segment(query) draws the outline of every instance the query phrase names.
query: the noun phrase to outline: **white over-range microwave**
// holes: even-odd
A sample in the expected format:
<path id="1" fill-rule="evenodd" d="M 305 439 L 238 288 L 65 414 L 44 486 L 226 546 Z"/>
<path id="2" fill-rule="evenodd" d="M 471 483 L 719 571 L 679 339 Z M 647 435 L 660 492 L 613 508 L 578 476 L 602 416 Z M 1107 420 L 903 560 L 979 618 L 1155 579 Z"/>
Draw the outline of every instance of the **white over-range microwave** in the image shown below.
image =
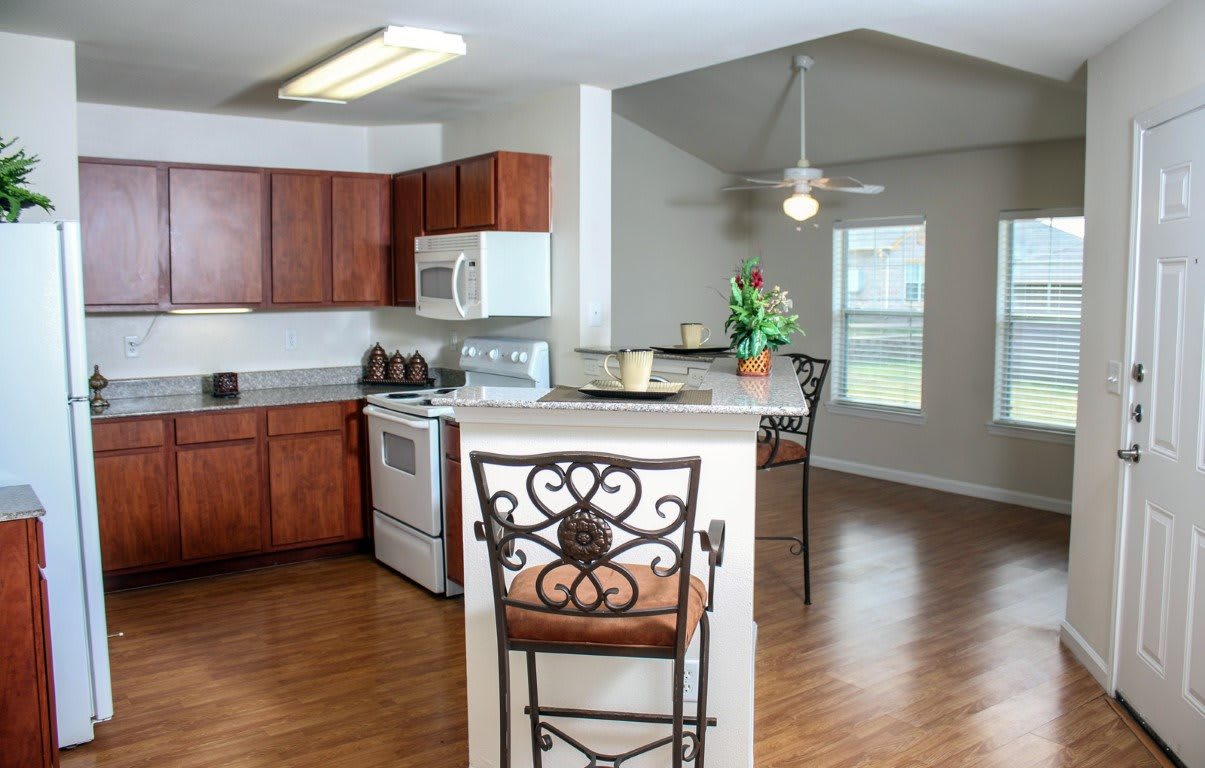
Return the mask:
<path id="1" fill-rule="evenodd" d="M 551 313 L 551 266 L 550 233 L 489 231 L 483 232 L 418 237 L 415 241 L 416 312 L 420 316 L 448 320 L 467 320 L 504 316 L 527 317 L 548 317 Z"/>

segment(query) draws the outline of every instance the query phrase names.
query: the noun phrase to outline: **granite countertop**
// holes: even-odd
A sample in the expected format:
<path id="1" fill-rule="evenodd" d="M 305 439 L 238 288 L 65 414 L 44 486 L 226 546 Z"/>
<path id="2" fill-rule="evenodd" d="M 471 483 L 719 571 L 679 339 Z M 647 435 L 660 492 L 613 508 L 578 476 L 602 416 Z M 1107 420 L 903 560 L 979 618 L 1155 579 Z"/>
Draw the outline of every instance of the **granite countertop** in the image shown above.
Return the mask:
<path id="1" fill-rule="evenodd" d="M 93 420 L 127 417 L 279 406 L 345 401 L 362 399 L 370 394 L 392 391 L 388 386 L 364 386 L 354 384 L 285 387 L 244 391 L 236 398 L 217 398 L 207 393 L 198 393 L 112 399 L 109 408 L 99 414 L 93 414 Z"/>
<path id="2" fill-rule="evenodd" d="M 360 400 L 371 394 L 385 393 L 398 390 L 398 386 L 385 384 L 363 385 L 358 382 L 362 372 L 359 366 L 336 367 L 269 371 L 239 372 L 240 396 L 233 398 L 214 398 L 207 389 L 207 377 L 198 375 L 112 380 L 103 393 L 110 403 L 109 407 L 99 414 L 93 414 L 94 420 L 128 417 L 281 406 Z M 458 385 L 463 382 L 463 371 L 432 367 L 431 374 L 440 386 Z"/>
<path id="3" fill-rule="evenodd" d="M 30 485 L 15 485 L 11 486 L 0 487 L 0 522 L 24 519 L 43 516 L 45 512 L 44 508 Z"/>
<path id="4" fill-rule="evenodd" d="M 659 359 L 685 361 L 709 364 L 717 358 L 731 356 L 727 353 L 706 353 L 682 354 L 662 351 L 654 349 L 654 358 Z M 617 352 L 617 349 L 598 347 L 580 347 L 575 349 L 575 353 L 588 354 L 607 355 Z"/>
<path id="5" fill-rule="evenodd" d="M 699 388 L 712 390 L 712 404 L 699 405 L 650 400 L 601 400 L 589 402 L 537 402 L 551 390 L 546 388 L 464 387 L 447 396 L 432 398 L 433 405 L 469 407 L 667 413 L 762 415 L 771 416 L 807 416 L 808 408 L 792 366 L 779 359 L 775 364 L 769 377 L 761 378 L 737 376 L 735 358 L 718 358 L 710 368 Z"/>

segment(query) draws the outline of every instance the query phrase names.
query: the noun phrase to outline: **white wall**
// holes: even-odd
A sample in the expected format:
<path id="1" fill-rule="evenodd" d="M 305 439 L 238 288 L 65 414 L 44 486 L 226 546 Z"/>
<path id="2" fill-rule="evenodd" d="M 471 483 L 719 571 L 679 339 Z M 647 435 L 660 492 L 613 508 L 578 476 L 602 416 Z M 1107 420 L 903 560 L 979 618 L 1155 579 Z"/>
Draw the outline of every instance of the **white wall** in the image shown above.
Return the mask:
<path id="1" fill-rule="evenodd" d="M 430 125 L 369 128 L 146 109 L 82 103 L 77 106 L 80 124 L 79 155 L 100 157 L 277 167 L 386 172 L 439 162 L 440 130 Z M 370 310 L 255 312 L 240 316 L 161 316 L 136 359 L 124 358 L 123 336 L 144 336 L 152 315 L 90 315 L 87 320 L 89 356 L 111 378 L 196 374 L 222 370 L 268 370 L 357 364 L 371 340 L 374 311 Z M 284 330 L 295 330 L 298 342 L 296 350 L 284 350 Z M 407 322 L 401 309 L 401 326 Z"/>
<path id="2" fill-rule="evenodd" d="M 915 157 L 826 168 L 827 174 L 850 176 L 887 186 L 878 196 L 819 194 L 820 214 L 800 227 L 781 212 L 782 192 L 750 192 L 753 203 L 754 251 L 762 253 L 768 281 L 790 290 L 806 334 L 789 349 L 828 358 L 831 354 L 832 304 L 832 224 L 834 220 L 909 215 L 926 216 L 926 287 L 923 403 L 927 423 L 916 425 L 821 411 L 814 446 L 816 457 L 925 476 L 917 479 L 940 487 L 1066 511 L 1071 493 L 1072 446 L 988 434 L 985 424 L 992 418 L 998 216 L 1002 210 L 1081 206 L 1083 189 L 1083 142 L 1067 141 Z"/>
<path id="3" fill-rule="evenodd" d="M 4 72 L 0 110 L 0 136 L 7 140 L 20 139 L 5 155 L 21 149 L 42 159 L 30 176 L 30 189 L 49 197 L 56 208 L 48 214 L 38 208 L 26 209 L 20 220 L 24 222 L 38 222 L 59 219 L 79 219 L 79 198 L 76 148 L 77 144 L 75 54 L 74 42 L 26 36 L 0 32 L 0 72 Z"/>
<path id="4" fill-rule="evenodd" d="M 609 317 L 598 327 L 583 329 L 585 308 L 595 300 L 606 310 L 610 305 L 610 104 L 610 92 L 589 86 L 569 86 L 553 90 L 525 103 L 494 112 L 468 116 L 444 125 L 443 154 L 445 161 L 496 150 L 542 153 L 552 156 L 552 206 L 553 316 L 535 319 L 497 319 L 444 325 L 409 325 L 406 310 L 383 310 L 374 314 L 372 336 L 391 346 L 413 346 L 412 340 L 424 327 L 429 333 L 443 334 L 443 344 L 435 360 L 446 365 L 455 361 L 455 353 L 447 340 L 450 335 L 513 335 L 549 340 L 553 381 L 581 383 L 581 363 L 573 348 L 581 344 L 609 344 Z"/>
<path id="5" fill-rule="evenodd" d="M 679 322 L 703 322 L 723 344 L 723 323 L 727 315 L 727 280 L 738 261 L 748 255 L 750 231 L 744 196 L 718 191 L 731 182 L 731 177 L 617 114 L 613 122 L 613 218 L 612 294 L 616 305 L 612 321 L 612 335 L 615 346 L 680 343 Z"/>
<path id="6" fill-rule="evenodd" d="M 1142 112 L 1205 83 L 1205 59 L 1199 43 L 1205 35 L 1205 4 L 1197 0 L 1176 0 L 1089 61 L 1085 196 L 1086 221 L 1084 317 L 1079 398 L 1079 441 L 1076 448 L 1067 614 L 1067 622 L 1102 659 L 1111 658 L 1110 633 L 1114 587 L 1119 463 L 1113 454 L 1120 434 L 1124 405 L 1119 397 L 1106 392 L 1104 381 L 1107 361 L 1123 359 L 1131 191 L 1132 119 Z"/>

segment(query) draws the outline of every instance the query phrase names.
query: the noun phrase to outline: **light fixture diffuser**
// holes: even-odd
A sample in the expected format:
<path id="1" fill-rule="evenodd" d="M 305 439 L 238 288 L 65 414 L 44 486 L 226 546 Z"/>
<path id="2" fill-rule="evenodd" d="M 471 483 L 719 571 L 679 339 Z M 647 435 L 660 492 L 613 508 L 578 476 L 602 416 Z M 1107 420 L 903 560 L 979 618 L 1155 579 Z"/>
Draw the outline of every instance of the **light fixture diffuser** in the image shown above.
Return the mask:
<path id="1" fill-rule="evenodd" d="M 783 201 L 783 211 L 791 218 L 797 221 L 803 221 L 815 216 L 819 209 L 819 202 L 807 192 L 796 192 Z"/>
<path id="2" fill-rule="evenodd" d="M 356 99 L 403 79 L 465 54 L 467 46 L 460 35 L 406 26 L 387 26 L 285 82 L 278 91 L 278 96 L 283 99 L 343 104 Z"/>
<path id="3" fill-rule="evenodd" d="M 250 313 L 253 309 L 245 307 L 217 307 L 213 308 L 169 309 L 167 314 L 180 315 L 206 315 L 229 314 L 239 314 Z"/>

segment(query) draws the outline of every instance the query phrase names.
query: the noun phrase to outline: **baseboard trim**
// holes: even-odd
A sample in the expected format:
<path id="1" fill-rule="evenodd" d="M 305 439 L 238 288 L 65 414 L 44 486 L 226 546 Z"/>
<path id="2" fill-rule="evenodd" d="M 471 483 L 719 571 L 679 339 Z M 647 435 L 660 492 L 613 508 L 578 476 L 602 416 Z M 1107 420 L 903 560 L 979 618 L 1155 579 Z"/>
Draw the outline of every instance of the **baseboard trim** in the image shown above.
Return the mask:
<path id="1" fill-rule="evenodd" d="M 952 493 L 1022 506 L 1067 515 L 1071 514 L 1071 502 L 1067 500 L 934 476 L 845 460 L 814 455 L 811 460 L 811 466 Z"/>
<path id="2" fill-rule="evenodd" d="M 1089 672 L 1102 688 L 1109 692 L 1109 676 L 1106 664 L 1101 656 L 1091 647 L 1077 630 L 1064 619 L 1060 624 L 1060 641 Z"/>

